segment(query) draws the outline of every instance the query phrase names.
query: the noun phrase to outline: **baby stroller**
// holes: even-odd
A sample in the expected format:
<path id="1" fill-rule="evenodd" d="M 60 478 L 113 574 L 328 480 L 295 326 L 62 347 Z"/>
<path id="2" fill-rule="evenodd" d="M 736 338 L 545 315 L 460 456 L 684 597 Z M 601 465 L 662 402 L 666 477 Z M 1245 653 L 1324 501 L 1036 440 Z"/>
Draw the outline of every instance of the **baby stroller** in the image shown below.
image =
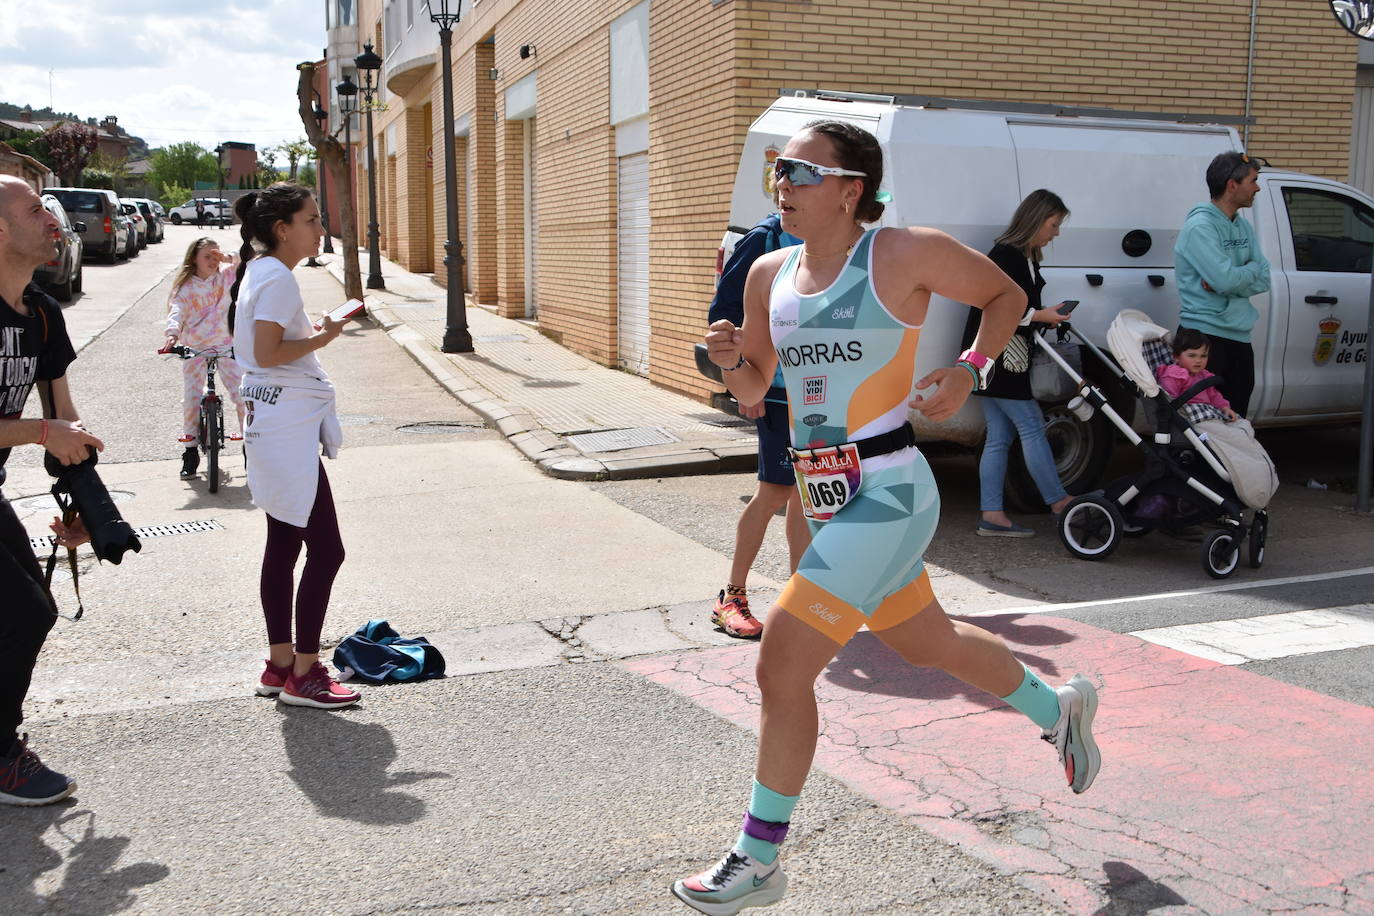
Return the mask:
<path id="1" fill-rule="evenodd" d="M 1177 531 L 1197 525 L 1214 526 L 1202 543 L 1202 566 L 1212 578 L 1228 578 L 1239 566 L 1242 543 L 1248 538 L 1248 563 L 1256 569 L 1263 563 L 1268 524 L 1267 506 L 1278 482 L 1271 460 L 1254 438 L 1250 424 L 1242 418 L 1228 424 L 1215 406 L 1188 403 L 1197 393 L 1220 383 L 1216 376 L 1197 383 L 1172 400 L 1157 386 L 1155 369 L 1173 361 L 1168 332 L 1142 312 L 1125 309 L 1112 323 L 1107 334 L 1110 357 L 1065 323 L 1059 327 L 1090 351 L 1126 389 L 1145 401 L 1156 429 L 1151 439 L 1144 439 L 1114 410 L 1100 388 L 1080 376 L 1039 334 L 1036 343 L 1079 385 L 1079 394 L 1068 405 L 1082 420 L 1099 410 L 1143 454 L 1144 470 L 1112 482 L 1102 490 L 1075 498 L 1058 517 L 1058 532 L 1062 543 L 1075 557 L 1097 561 L 1110 555 L 1124 538 L 1139 538 L 1154 530 Z"/>

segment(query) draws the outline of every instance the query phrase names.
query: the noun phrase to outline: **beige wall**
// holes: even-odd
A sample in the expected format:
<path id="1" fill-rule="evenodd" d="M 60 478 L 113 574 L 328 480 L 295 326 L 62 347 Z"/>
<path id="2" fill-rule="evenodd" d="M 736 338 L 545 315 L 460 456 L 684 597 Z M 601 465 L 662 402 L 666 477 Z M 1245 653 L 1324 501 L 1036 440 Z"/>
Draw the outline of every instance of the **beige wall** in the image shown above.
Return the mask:
<path id="1" fill-rule="evenodd" d="M 783 86 L 795 86 L 1242 116 L 1245 110 L 1251 0 L 1142 0 L 1126 6 L 1094 0 L 1009 0 L 995 7 L 952 0 L 860 4 L 830 0 L 653 0 L 650 16 L 651 380 L 703 398 L 712 390 L 694 370 L 691 353 L 713 291 L 715 250 L 728 219 L 729 193 L 746 128 Z M 460 196 L 469 288 L 476 301 L 510 315 L 524 315 L 523 122 L 504 121 L 504 90 L 537 68 L 537 285 L 540 328 L 563 344 L 608 365 L 616 359 L 616 207 L 614 130 L 609 123 L 609 22 L 636 4 L 627 0 L 483 0 L 454 33 L 455 114 L 470 116 L 470 133 L 460 145 L 459 181 L 471 183 Z M 1347 175 L 1356 42 L 1334 23 L 1326 4 L 1261 1 L 1256 36 L 1249 150 L 1276 165 L 1342 179 Z M 441 266 L 443 241 L 442 98 L 437 66 L 378 120 L 377 130 L 399 117 L 391 256 L 408 265 Z M 431 193 L 418 197 L 412 157 L 423 131 L 408 112 L 429 103 L 434 156 Z M 363 0 L 360 33 L 374 35 L 382 4 Z M 427 233 L 416 228 L 420 209 L 427 209 L 432 227 Z M 534 44 L 535 56 L 519 59 L 521 44 Z M 782 19 L 805 28 L 775 26 Z"/>

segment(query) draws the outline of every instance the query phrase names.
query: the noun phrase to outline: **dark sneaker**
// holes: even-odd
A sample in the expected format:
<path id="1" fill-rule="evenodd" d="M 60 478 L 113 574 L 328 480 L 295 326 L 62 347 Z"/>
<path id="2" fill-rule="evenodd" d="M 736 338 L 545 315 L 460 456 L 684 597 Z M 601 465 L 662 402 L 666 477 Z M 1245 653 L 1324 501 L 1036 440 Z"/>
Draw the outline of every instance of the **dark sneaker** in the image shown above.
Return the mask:
<path id="1" fill-rule="evenodd" d="M 321 662 L 316 662 L 306 674 L 298 676 L 293 674 L 286 679 L 278 696 L 280 702 L 290 705 L 327 709 L 342 708 L 358 702 L 361 697 L 359 693 L 338 683 Z"/>
<path id="2" fill-rule="evenodd" d="M 1099 771 L 1101 763 L 1100 752 L 1093 738 L 1091 729 L 1098 703 L 1096 691 L 1092 684 L 1080 674 L 1075 674 L 1067 684 L 1057 689 L 1060 711 L 1060 716 L 1054 727 L 1043 732 L 1042 739 L 1055 746 L 1069 786 L 1076 793 L 1082 793 L 1090 787 Z"/>
<path id="3" fill-rule="evenodd" d="M 53 803 L 69 797 L 77 788 L 75 781 L 45 766 L 34 752 L 27 749 L 28 737 L 26 733 L 13 749 L 15 757 L 0 757 L 0 804 L 24 806 L 39 806 Z"/>
<path id="4" fill-rule="evenodd" d="M 719 594 L 710 621 L 732 637 L 747 639 L 757 639 L 762 635 L 763 624 L 753 617 L 749 609 L 747 597 L 740 595 L 732 595 L 728 597 L 723 589 Z"/>
<path id="5" fill-rule="evenodd" d="M 292 666 L 278 667 L 272 664 L 270 659 L 265 661 L 265 668 L 255 689 L 256 695 L 266 697 L 274 697 L 281 693 L 286 681 L 292 674 Z"/>
<path id="6" fill-rule="evenodd" d="M 183 453 L 182 467 L 179 477 L 184 480 L 194 477 L 197 471 L 200 460 L 198 449 L 193 445 L 186 448 Z"/>
<path id="7" fill-rule="evenodd" d="M 744 908 L 768 906 L 778 902 L 785 893 L 787 882 L 779 859 L 767 865 L 756 862 L 736 848 L 712 868 L 697 875 L 676 881 L 672 888 L 674 894 L 691 907 L 710 916 L 733 916 Z"/>

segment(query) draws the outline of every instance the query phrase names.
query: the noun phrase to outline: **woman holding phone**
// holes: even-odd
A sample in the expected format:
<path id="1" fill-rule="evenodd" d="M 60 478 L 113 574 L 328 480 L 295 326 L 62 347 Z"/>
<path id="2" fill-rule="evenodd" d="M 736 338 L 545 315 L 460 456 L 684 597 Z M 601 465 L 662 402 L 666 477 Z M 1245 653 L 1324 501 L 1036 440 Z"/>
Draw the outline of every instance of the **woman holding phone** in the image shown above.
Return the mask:
<path id="1" fill-rule="evenodd" d="M 1075 303 L 1061 302 L 1053 308 L 1041 308 L 1041 291 L 1045 284 L 1039 269 L 1043 248 L 1059 234 L 1061 223 L 1070 214 L 1060 196 L 1042 188 L 1029 194 L 1018 207 L 1005 231 L 998 237 L 988 256 L 1026 294 L 1027 306 L 1008 345 L 995 362 L 992 377 L 986 389 L 972 392 L 981 397 L 986 421 L 986 439 L 979 467 L 981 516 L 976 533 L 982 537 L 1033 537 L 1035 530 L 1013 523 L 1004 511 L 1003 492 L 1011 445 L 1019 436 L 1027 468 L 1043 500 L 1056 515 L 1072 500 L 1059 479 L 1053 454 L 1046 437 L 1044 417 L 1031 392 L 1030 367 L 1034 344 L 1032 337 L 1040 328 L 1056 326 L 1067 318 Z M 970 308 L 962 346 L 969 347 L 978 331 L 982 310 Z"/>
<path id="2" fill-rule="evenodd" d="M 323 231 L 318 207 L 309 189 L 288 181 L 242 196 L 235 204 L 243 241 L 229 316 L 237 359 L 243 370 L 242 395 L 245 406 L 248 482 L 253 502 L 267 514 L 267 537 L 259 587 L 268 636 L 269 655 L 255 692 L 290 705 L 335 709 L 358 702 L 360 694 L 337 683 L 319 659 L 320 639 L 333 581 L 345 557 L 332 496 L 320 454 L 334 458 L 342 437 L 335 410 L 334 388 L 315 353 L 338 337 L 343 324 L 324 314 L 314 331 L 292 269 L 303 260 L 318 253 Z M 293 571 L 303 545 L 308 553 L 296 591 Z"/>

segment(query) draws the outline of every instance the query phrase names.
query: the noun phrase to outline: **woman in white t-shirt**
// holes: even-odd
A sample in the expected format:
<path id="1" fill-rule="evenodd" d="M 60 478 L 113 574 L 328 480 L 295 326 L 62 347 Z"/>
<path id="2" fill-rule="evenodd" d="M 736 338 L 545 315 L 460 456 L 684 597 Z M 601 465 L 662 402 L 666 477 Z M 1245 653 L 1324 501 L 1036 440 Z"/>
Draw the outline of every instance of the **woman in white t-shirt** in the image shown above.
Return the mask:
<path id="1" fill-rule="evenodd" d="M 334 403 L 334 389 L 315 353 L 337 337 L 343 324 L 323 317 L 318 332 L 307 317 L 301 291 L 291 272 L 299 262 L 318 253 L 323 232 L 318 207 L 308 188 L 286 181 L 241 197 L 235 205 L 243 240 L 229 317 L 237 360 L 243 371 L 241 393 L 246 413 L 245 433 L 249 489 L 254 503 L 268 515 L 260 591 L 271 651 L 255 692 L 291 705 L 330 709 L 351 705 L 360 699 L 358 692 L 338 684 L 319 660 L 320 636 L 333 582 L 345 556 L 329 484 L 319 453 L 334 458 L 341 438 Z M 296 592 L 293 571 L 303 545 L 307 556 Z M 293 590 L 295 635 L 292 640 Z"/>

